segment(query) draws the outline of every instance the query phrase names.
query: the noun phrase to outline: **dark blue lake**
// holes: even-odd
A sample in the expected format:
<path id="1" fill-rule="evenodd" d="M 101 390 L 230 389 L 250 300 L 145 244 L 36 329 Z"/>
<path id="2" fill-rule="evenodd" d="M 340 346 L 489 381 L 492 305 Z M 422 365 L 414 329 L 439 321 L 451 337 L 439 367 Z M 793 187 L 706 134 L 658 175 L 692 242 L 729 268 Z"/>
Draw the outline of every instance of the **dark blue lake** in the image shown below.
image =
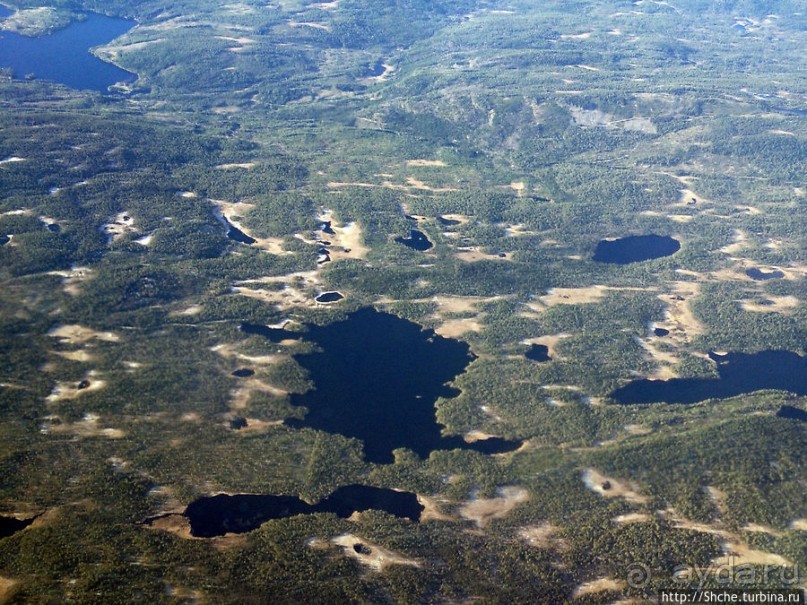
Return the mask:
<path id="1" fill-rule="evenodd" d="M 340 488 L 319 503 L 311 505 L 294 496 L 256 495 L 221 495 L 200 498 L 188 505 L 184 514 L 190 521 L 192 535 L 196 537 L 213 537 L 231 533 L 245 533 L 256 529 L 267 520 L 319 513 L 332 513 L 341 518 L 348 518 L 354 513 L 369 510 L 381 510 L 398 517 L 418 521 L 424 508 L 413 493 L 360 485 L 348 485 Z"/>
<path id="2" fill-rule="evenodd" d="M 787 391 L 802 396 L 807 395 L 807 358 L 792 352 L 770 350 L 754 354 L 730 353 L 724 355 L 710 354 L 717 365 L 718 378 L 678 378 L 667 380 L 636 380 L 613 392 L 610 397 L 622 404 L 665 403 L 691 404 L 708 399 L 726 398 L 766 389 Z"/>
<path id="3" fill-rule="evenodd" d="M 122 35 L 137 24 L 133 21 L 90 13 L 84 21 L 74 23 L 49 35 L 37 37 L 30 37 L 8 32 L 0 32 L 0 67 L 12 68 L 14 78 L 21 79 L 31 74 L 37 79 L 55 81 L 76 89 L 89 89 L 104 93 L 108 91 L 108 87 L 116 83 L 133 81 L 137 76 L 101 60 L 90 53 L 88 49 L 105 44 Z"/>
<path id="4" fill-rule="evenodd" d="M 618 264 L 627 264 L 670 256 L 680 249 L 680 242 L 671 237 L 648 234 L 649 235 L 631 236 L 614 240 L 603 240 L 598 243 L 593 258 L 595 262 Z"/>
<path id="5" fill-rule="evenodd" d="M 303 337 L 317 345 L 316 351 L 293 356 L 306 371 L 316 387 L 305 393 L 291 395 L 290 403 L 308 409 L 303 420 L 289 419 L 286 424 L 293 427 L 307 427 L 358 439 L 363 442 L 366 460 L 376 463 L 392 463 L 395 448 L 408 448 L 426 459 L 433 450 L 466 449 L 488 454 L 514 451 L 521 442 L 495 438 L 468 443 L 461 436 L 444 436 L 435 414 L 435 403 L 439 397 L 454 398 L 460 393 L 446 384 L 460 374 L 475 357 L 466 343 L 442 337 L 409 321 L 371 309 L 363 309 L 349 315 L 347 319 L 324 326 L 309 326 Z M 259 334 L 264 332 L 250 327 L 250 333 Z M 271 331 L 266 336 L 271 339 L 276 335 Z"/>
<path id="6" fill-rule="evenodd" d="M 12 14 L 11 10 L 4 6 L 0 5 L 0 18 L 3 18 L 8 16 Z"/>

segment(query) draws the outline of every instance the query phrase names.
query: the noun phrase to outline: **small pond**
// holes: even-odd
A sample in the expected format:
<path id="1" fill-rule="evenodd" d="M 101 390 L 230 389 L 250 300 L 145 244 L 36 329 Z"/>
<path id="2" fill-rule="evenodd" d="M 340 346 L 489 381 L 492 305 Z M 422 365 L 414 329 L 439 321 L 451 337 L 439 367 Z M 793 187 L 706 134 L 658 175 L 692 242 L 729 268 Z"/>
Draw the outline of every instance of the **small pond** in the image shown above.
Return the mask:
<path id="1" fill-rule="evenodd" d="M 525 353 L 525 357 L 531 361 L 540 362 L 546 362 L 551 360 L 548 347 L 546 345 L 536 344 L 532 344 L 529 350 Z"/>
<path id="2" fill-rule="evenodd" d="M 755 280 L 762 281 L 782 278 L 786 275 L 783 272 L 775 269 L 768 271 L 764 271 L 758 268 L 751 268 L 745 271 L 747 276 Z"/>
<path id="3" fill-rule="evenodd" d="M 6 516 L 0 516 L 0 539 L 9 537 L 31 525 L 36 517 L 28 519 L 18 519 L 14 517 Z"/>
<path id="4" fill-rule="evenodd" d="M 680 242 L 671 237 L 649 234 L 647 235 L 633 236 L 612 240 L 601 240 L 596 247 L 593 258 L 595 262 L 614 264 L 627 264 L 670 256 L 680 249 Z"/>
<path id="5" fill-rule="evenodd" d="M 417 229 L 411 229 L 408 237 L 396 237 L 395 242 L 402 244 L 412 249 L 420 251 L 426 251 L 434 246 L 423 232 Z"/>

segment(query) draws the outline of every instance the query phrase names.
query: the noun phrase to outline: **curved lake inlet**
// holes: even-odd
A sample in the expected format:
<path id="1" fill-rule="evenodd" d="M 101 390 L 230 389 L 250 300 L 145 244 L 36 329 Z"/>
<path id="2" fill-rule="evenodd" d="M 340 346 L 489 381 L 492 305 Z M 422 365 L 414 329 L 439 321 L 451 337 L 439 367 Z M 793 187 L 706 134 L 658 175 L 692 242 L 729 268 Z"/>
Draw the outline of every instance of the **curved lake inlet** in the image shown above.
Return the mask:
<path id="1" fill-rule="evenodd" d="M 596 247 L 593 259 L 596 262 L 615 264 L 627 264 L 670 256 L 680 249 L 680 242 L 671 237 L 649 234 L 647 235 L 633 236 L 612 240 L 601 240 Z"/>
<path id="2" fill-rule="evenodd" d="M 34 517 L 27 519 L 19 519 L 15 517 L 4 516 L 0 516 L 0 539 L 9 537 L 31 525 L 36 518 Z"/>
<path id="3" fill-rule="evenodd" d="M 546 345 L 536 344 L 532 344 L 529 350 L 525 354 L 526 358 L 532 361 L 539 362 L 544 362 L 552 360 L 548 353 L 550 351 Z"/>
<path id="4" fill-rule="evenodd" d="M 745 271 L 746 275 L 752 279 L 761 281 L 782 278 L 786 275 L 783 272 L 775 269 L 768 271 L 764 271 L 758 268 L 751 268 Z"/>
<path id="5" fill-rule="evenodd" d="M 230 239 L 237 242 L 249 245 L 253 244 L 257 241 L 230 223 L 227 219 L 222 216 L 222 220 L 227 229 L 226 236 Z"/>
<path id="6" fill-rule="evenodd" d="M 360 485 L 351 485 L 340 488 L 319 503 L 312 505 L 294 496 L 254 495 L 221 495 L 200 498 L 189 505 L 183 514 L 190 520 L 191 535 L 198 537 L 213 537 L 231 533 L 244 533 L 256 529 L 267 520 L 287 518 L 298 515 L 321 513 L 332 513 L 341 518 L 348 518 L 355 513 L 372 509 L 383 511 L 400 518 L 407 518 L 415 522 L 419 520 L 424 507 L 419 503 L 416 494 Z"/>
<path id="7" fill-rule="evenodd" d="M 401 244 L 418 251 L 424 251 L 433 247 L 433 245 L 424 233 L 417 229 L 411 229 L 408 237 L 396 237 L 394 241 Z"/>
<path id="8" fill-rule="evenodd" d="M 292 419 L 287 421 L 288 426 L 311 428 L 363 440 L 366 460 L 377 463 L 392 463 L 395 448 L 409 448 L 424 458 L 437 449 L 469 449 L 485 453 L 497 453 L 515 450 L 521 445 L 518 441 L 484 440 L 468 443 L 458 436 L 444 437 L 435 416 L 435 403 L 439 397 L 454 398 L 459 392 L 446 386 L 475 358 L 466 343 L 442 337 L 409 321 L 371 309 L 363 309 L 349 315 L 347 319 L 324 326 L 310 326 L 305 338 L 317 344 L 317 351 L 293 356 L 308 373 L 316 388 L 302 394 L 292 394 L 289 401 L 296 406 L 305 406 L 308 410 L 303 420 Z"/>
<path id="9" fill-rule="evenodd" d="M 315 298 L 315 301 L 319 303 L 329 303 L 336 302 L 343 299 L 344 297 L 341 293 L 334 291 L 322 293 Z"/>
<path id="10" fill-rule="evenodd" d="M 76 89 L 89 89 L 104 93 L 113 85 L 120 82 L 130 82 L 136 80 L 136 75 L 121 69 L 96 57 L 89 52 L 91 48 L 108 43 L 131 29 L 136 23 L 130 20 L 109 17 L 91 12 L 85 20 L 76 22 L 49 35 L 30 37 L 10 32 L 0 32 L 0 67 L 11 68 L 15 78 L 24 78 L 30 75 L 36 78 L 58 82 Z"/>
<path id="11" fill-rule="evenodd" d="M 690 404 L 708 399 L 726 398 L 766 389 L 787 391 L 799 395 L 807 395 L 807 358 L 789 351 L 763 351 L 755 354 L 731 353 L 724 355 L 710 354 L 711 359 L 716 362 L 719 378 L 677 378 L 665 381 L 644 379 L 631 382 L 611 393 L 610 397 L 621 404 L 670 403 Z"/>
<path id="12" fill-rule="evenodd" d="M 807 411 L 788 405 L 784 405 L 776 412 L 776 417 L 804 422 L 807 422 Z"/>

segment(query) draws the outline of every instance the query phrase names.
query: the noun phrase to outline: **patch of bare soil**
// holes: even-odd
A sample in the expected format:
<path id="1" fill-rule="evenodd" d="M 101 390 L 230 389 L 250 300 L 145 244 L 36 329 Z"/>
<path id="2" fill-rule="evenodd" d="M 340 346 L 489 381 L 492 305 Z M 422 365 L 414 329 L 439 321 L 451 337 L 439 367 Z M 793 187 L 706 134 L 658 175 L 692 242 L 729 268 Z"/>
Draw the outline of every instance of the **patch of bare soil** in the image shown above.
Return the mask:
<path id="1" fill-rule="evenodd" d="M 550 335 L 546 335 L 529 339 L 522 341 L 523 344 L 536 344 L 546 346 L 548 355 L 554 359 L 560 358 L 556 347 L 561 340 L 570 336 L 570 334 L 562 333 L 560 334 Z"/>
<path id="2" fill-rule="evenodd" d="M 440 500 L 430 497 L 424 495 L 418 494 L 417 497 L 419 504 L 425 508 L 421 513 L 420 518 L 421 522 L 429 520 L 454 521 L 452 516 L 442 511 L 441 504 L 447 503 L 443 500 Z"/>
<path id="3" fill-rule="evenodd" d="M 754 312 L 775 312 L 785 314 L 789 314 L 801 305 L 801 300 L 795 296 L 774 296 L 765 294 L 764 302 L 759 302 L 755 300 L 743 300 L 739 301 L 743 310 Z"/>
<path id="4" fill-rule="evenodd" d="M 733 243 L 719 249 L 719 251 L 728 254 L 735 254 L 746 247 L 748 244 L 748 236 L 743 230 L 736 229 L 734 233 L 734 239 Z"/>
<path id="5" fill-rule="evenodd" d="M 480 247 L 468 247 L 470 248 L 465 248 L 455 253 L 456 258 L 465 262 L 475 262 L 485 260 L 512 260 L 512 253 L 486 253 L 482 251 Z"/>
<path id="6" fill-rule="evenodd" d="M 0 577 L 0 605 L 4 605 L 10 602 L 17 591 L 18 585 L 18 581 L 10 578 Z"/>
<path id="7" fill-rule="evenodd" d="M 380 572 L 390 565 L 404 565 L 420 567 L 421 563 L 415 559 L 411 559 L 351 534 L 348 533 L 332 538 L 331 542 L 343 547 L 345 554 L 355 559 L 360 563 L 375 571 Z"/>
<path id="8" fill-rule="evenodd" d="M 330 253 L 333 260 L 337 260 L 342 258 L 365 259 L 370 250 L 365 244 L 363 232 L 361 225 L 356 222 L 341 223 L 336 221 L 331 210 L 325 210 L 319 215 L 318 220 L 325 222 L 331 222 L 331 229 L 336 233 L 332 234 L 327 234 L 328 241 L 331 241 Z"/>
<path id="9" fill-rule="evenodd" d="M 73 381 L 68 382 L 59 380 L 51 393 L 46 399 L 51 404 L 61 401 L 74 399 L 84 394 L 97 391 L 103 389 L 106 385 L 105 380 L 97 379 L 95 371 L 90 371 L 83 380 L 77 382 Z"/>
<path id="10" fill-rule="evenodd" d="M 254 204 L 239 202 L 234 203 L 221 200 L 216 200 L 212 199 L 209 201 L 215 205 L 220 216 L 222 218 L 251 238 L 255 240 L 253 246 L 261 249 L 276 255 L 289 255 L 293 253 L 284 249 L 282 238 L 273 237 L 265 238 L 260 238 L 250 232 L 250 229 L 244 226 L 242 217 L 248 213 L 254 206 Z M 231 167 L 237 165 L 225 165 Z M 244 167 L 246 164 L 239 166 Z"/>
<path id="11" fill-rule="evenodd" d="M 797 519 L 792 521 L 790 527 L 795 530 L 800 531 L 807 531 L 807 519 Z"/>
<path id="12" fill-rule="evenodd" d="M 703 333 L 704 327 L 691 310 L 690 302 L 700 295 L 700 284 L 696 282 L 674 282 L 669 293 L 658 295 L 667 307 L 663 324 L 671 331 L 667 338 L 672 342 L 680 344 L 688 343 L 692 337 Z"/>
<path id="13" fill-rule="evenodd" d="M 91 268 L 75 266 L 69 270 L 53 271 L 49 273 L 63 278 L 62 282 L 64 292 L 72 296 L 75 296 L 81 293 L 81 285 L 93 277 L 94 272 Z"/>
<path id="14" fill-rule="evenodd" d="M 320 282 L 317 271 L 296 272 L 285 276 L 267 277 L 255 280 L 246 280 L 242 282 L 238 282 L 231 288 L 234 293 L 275 304 L 281 310 L 287 310 L 302 305 L 313 307 L 317 306 L 315 298 L 318 293 Z M 260 283 L 274 284 L 279 283 L 283 284 L 283 288 L 279 290 L 275 289 L 264 289 L 251 287 Z"/>
<path id="15" fill-rule="evenodd" d="M 562 552 L 568 549 L 568 544 L 565 539 L 557 535 L 561 530 L 561 528 L 548 522 L 537 525 L 529 526 L 522 528 L 519 532 L 519 536 L 527 542 L 531 546 L 538 548 L 554 550 Z"/>
<path id="16" fill-rule="evenodd" d="M 625 582 L 620 580 L 615 580 L 611 578 L 600 578 L 582 584 L 577 587 L 574 592 L 574 597 L 578 598 L 583 596 L 605 592 L 620 592 L 625 586 Z"/>
<path id="17" fill-rule="evenodd" d="M 129 212 L 123 211 L 115 216 L 110 222 L 101 227 L 101 231 L 109 237 L 112 241 L 116 241 L 128 233 L 138 233 L 134 219 Z"/>
<path id="18" fill-rule="evenodd" d="M 415 159 L 406 161 L 406 166 L 417 167 L 444 167 L 448 164 L 440 160 Z"/>
<path id="19" fill-rule="evenodd" d="M 487 499 L 478 498 L 467 501 L 459 510 L 460 515 L 464 518 L 475 522 L 479 528 L 484 528 L 491 520 L 504 517 L 512 511 L 516 506 L 529 500 L 530 496 L 528 491 L 518 486 L 507 486 L 498 489 L 498 497 Z"/>
<path id="20" fill-rule="evenodd" d="M 652 518 L 649 514 L 641 513 L 629 513 L 627 514 L 619 515 L 613 519 L 615 523 L 622 525 L 626 524 L 637 523 L 649 522 Z"/>
<path id="21" fill-rule="evenodd" d="M 61 325 L 51 330 L 48 335 L 52 337 L 58 338 L 64 343 L 78 345 L 84 344 L 91 340 L 95 339 L 110 342 L 117 342 L 121 339 L 118 335 L 112 332 L 99 332 L 83 326 L 77 325 Z"/>
<path id="22" fill-rule="evenodd" d="M 480 332 L 484 329 L 484 325 L 472 318 L 461 318 L 459 319 L 453 319 L 445 320 L 438 326 L 433 329 L 436 333 L 446 338 L 460 338 L 468 332 L 472 332 L 476 333 Z"/>
<path id="23" fill-rule="evenodd" d="M 594 469 L 586 469 L 583 473 L 582 478 L 583 482 L 588 488 L 602 496 L 608 498 L 620 497 L 634 504 L 645 504 L 649 502 L 649 498 L 638 493 L 638 486 L 633 482 L 628 482 L 605 476 Z"/>
<path id="24" fill-rule="evenodd" d="M 257 164 L 254 162 L 247 162 L 243 163 L 232 163 L 222 164 L 215 166 L 216 169 L 221 170 L 249 169 L 253 168 Z M 243 204 L 246 206 L 253 206 L 250 204 Z"/>
<path id="25" fill-rule="evenodd" d="M 74 435 L 78 437 L 104 437 L 110 439 L 119 439 L 124 437 L 126 433 L 119 429 L 99 427 L 99 422 L 100 418 L 94 414 L 86 414 L 82 420 L 74 423 L 63 423 L 55 424 L 45 423 L 40 430 L 44 433 L 65 434 Z"/>

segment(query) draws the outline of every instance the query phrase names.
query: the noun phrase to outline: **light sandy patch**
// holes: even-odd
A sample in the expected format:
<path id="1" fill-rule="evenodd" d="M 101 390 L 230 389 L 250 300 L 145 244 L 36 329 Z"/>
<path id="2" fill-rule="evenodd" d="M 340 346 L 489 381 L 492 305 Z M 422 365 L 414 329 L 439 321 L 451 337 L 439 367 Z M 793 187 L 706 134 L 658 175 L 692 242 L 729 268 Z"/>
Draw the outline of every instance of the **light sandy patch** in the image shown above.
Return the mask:
<path id="1" fill-rule="evenodd" d="M 74 435 L 78 437 L 104 437 L 110 439 L 119 439 L 125 437 L 125 432 L 119 429 L 100 427 L 99 422 L 100 418 L 94 414 L 86 414 L 82 420 L 74 423 L 67 423 L 53 424 L 45 423 L 39 431 L 43 433 L 68 434 Z"/>
<path id="2" fill-rule="evenodd" d="M 16 592 L 16 588 L 18 587 L 18 581 L 10 578 L 0 577 L 0 604 L 5 605 L 6 603 L 10 603 Z"/>
<path id="3" fill-rule="evenodd" d="M 782 537 L 785 535 L 784 532 L 779 531 L 773 528 L 759 524 L 753 523 L 749 523 L 744 526 L 740 530 L 753 533 L 764 533 L 776 537 Z"/>
<path id="4" fill-rule="evenodd" d="M 724 556 L 714 559 L 713 563 L 717 565 L 724 564 L 729 560 L 731 566 L 750 565 L 764 565 L 784 567 L 791 567 L 793 563 L 781 555 L 764 551 L 754 549 L 742 542 L 727 541 L 722 544 Z"/>
<path id="5" fill-rule="evenodd" d="M 433 329 L 436 333 L 446 338 L 460 338 L 469 332 L 479 333 L 485 328 L 481 323 L 474 319 L 465 318 L 463 319 L 457 319 L 445 320 L 438 326 Z"/>
<path id="6" fill-rule="evenodd" d="M 734 241 L 727 246 L 723 246 L 720 251 L 725 254 L 736 254 L 748 245 L 748 235 L 740 229 L 734 229 Z"/>
<path id="7" fill-rule="evenodd" d="M 338 6 L 339 3 L 338 0 L 335 0 L 331 2 L 311 4 L 309 8 L 324 10 L 335 10 Z"/>
<path id="8" fill-rule="evenodd" d="M 243 163 L 230 163 L 222 164 L 215 166 L 216 169 L 221 170 L 246 169 L 252 169 L 256 164 L 255 162 L 245 162 Z"/>
<path id="9" fill-rule="evenodd" d="M 137 231 L 134 219 L 129 212 L 124 211 L 118 214 L 108 223 L 101 227 L 101 231 L 114 241 L 119 239 L 128 233 L 136 233 Z"/>
<path id="10" fill-rule="evenodd" d="M 139 244 L 143 246 L 148 246 L 152 243 L 153 239 L 153 234 L 150 234 L 143 237 L 134 240 L 134 242 Z"/>
<path id="11" fill-rule="evenodd" d="M 803 197 L 807 196 L 807 189 L 798 187 L 794 188 L 794 193 L 799 197 Z"/>
<path id="12" fill-rule="evenodd" d="M 84 344 L 93 339 L 109 342 L 117 342 L 121 339 L 118 335 L 112 332 L 99 332 L 84 326 L 78 325 L 61 325 L 51 330 L 48 335 L 52 337 L 59 338 L 62 342 L 72 344 L 79 345 Z"/>
<path id="13" fill-rule="evenodd" d="M 597 285 L 591 287 L 579 288 L 552 288 L 546 294 L 537 298 L 541 306 L 547 307 L 559 304 L 589 304 L 601 302 L 607 294 L 609 289 L 607 286 Z M 537 307 L 536 311 L 542 310 Z"/>
<path id="14" fill-rule="evenodd" d="M 475 522 L 479 528 L 484 528 L 491 520 L 505 517 L 518 505 L 529 500 L 530 496 L 528 491 L 518 486 L 508 486 L 499 488 L 497 497 L 486 499 L 477 498 L 467 501 L 459 510 L 460 515 L 464 518 Z"/>
<path id="15" fill-rule="evenodd" d="M 233 42 L 242 45 L 246 45 L 255 43 L 255 40 L 250 38 L 244 37 L 238 37 L 224 36 L 218 35 L 220 36 L 215 36 L 216 39 Z"/>
<path id="16" fill-rule="evenodd" d="M 652 518 L 649 514 L 641 513 L 629 513 L 627 514 L 619 515 L 613 519 L 614 522 L 621 525 L 635 523 L 642 523 L 650 521 Z"/>
<path id="17" fill-rule="evenodd" d="M 443 512 L 440 505 L 446 501 L 418 494 L 417 495 L 417 499 L 420 505 L 425 509 L 421 512 L 420 521 L 433 520 L 452 521 L 455 519 L 450 515 Z"/>
<path id="18" fill-rule="evenodd" d="M 295 28 L 304 27 L 326 31 L 330 32 L 332 30 L 331 26 L 325 24 L 314 22 L 305 22 L 289 21 L 288 24 L 291 27 Z"/>
<path id="19" fill-rule="evenodd" d="M 449 187 L 433 187 L 428 185 L 424 182 L 413 177 L 407 177 L 407 184 L 409 188 L 433 192 L 445 192 L 458 191 L 458 189 Z M 387 185 L 386 181 L 384 185 Z"/>
<path id="20" fill-rule="evenodd" d="M 54 351 L 54 353 L 66 359 L 74 361 L 83 362 L 89 362 L 93 360 L 94 356 L 87 351 L 82 349 L 83 350 L 69 351 Z"/>
<path id="21" fill-rule="evenodd" d="M 284 424 L 283 420 L 268 421 L 246 417 L 247 426 L 243 427 L 238 430 L 238 434 L 258 434 L 267 432 Z"/>
<path id="22" fill-rule="evenodd" d="M 585 32 L 578 34 L 563 34 L 559 37 L 562 39 L 567 39 L 584 40 L 588 39 L 592 36 L 593 32 Z"/>
<path id="23" fill-rule="evenodd" d="M 90 371 L 84 380 L 78 382 L 74 381 L 58 381 L 50 395 L 45 399 L 50 403 L 55 403 L 61 401 L 74 399 L 82 395 L 103 389 L 106 385 L 105 381 L 95 378 L 96 374 L 95 371 Z M 78 385 L 86 382 L 90 383 L 86 386 L 82 388 Z"/>
<path id="24" fill-rule="evenodd" d="M 381 65 L 385 70 L 380 74 L 366 79 L 373 81 L 382 82 L 388 80 L 391 75 L 396 71 L 396 67 L 385 62 Z"/>
<path id="25" fill-rule="evenodd" d="M 596 72 L 600 71 L 600 68 L 583 64 L 579 64 L 575 66 L 577 67 L 588 71 L 592 71 Z"/>
<path id="26" fill-rule="evenodd" d="M 678 223 L 688 223 L 694 220 L 695 216 L 691 215 L 670 214 L 666 216 L 668 219 Z"/>
<path id="27" fill-rule="evenodd" d="M 285 391 L 275 387 L 258 379 L 252 378 L 247 380 L 240 386 L 231 392 L 231 398 L 229 404 L 229 408 L 232 413 L 236 413 L 247 408 L 249 400 L 253 393 L 258 392 L 268 393 L 277 396 L 283 396 L 289 394 Z"/>
<path id="28" fill-rule="evenodd" d="M 203 306 L 196 304 L 194 304 L 181 310 L 175 312 L 170 315 L 185 316 L 194 316 L 200 314 L 203 310 Z"/>
<path id="29" fill-rule="evenodd" d="M 261 238 L 250 232 L 249 228 L 244 226 L 242 217 L 247 214 L 255 205 L 250 203 L 242 202 L 229 202 L 222 200 L 218 200 L 210 199 L 216 208 L 216 217 L 226 226 L 225 221 L 256 241 L 251 245 L 275 255 L 289 255 L 294 253 L 284 249 L 282 238 L 275 237 Z"/>
<path id="30" fill-rule="evenodd" d="M 364 259 L 370 251 L 370 248 L 366 246 L 362 228 L 360 224 L 356 222 L 350 222 L 343 224 L 336 220 L 332 210 L 325 210 L 318 216 L 318 220 L 331 223 L 331 228 L 335 234 L 322 234 L 332 243 L 329 247 L 329 253 L 334 261 L 344 258 L 360 259 Z"/>
<path id="31" fill-rule="evenodd" d="M 379 186 L 371 183 L 361 182 L 342 182 L 332 181 L 327 183 L 327 187 L 332 188 L 358 187 L 365 188 L 374 188 Z"/>
<path id="32" fill-rule="evenodd" d="M 588 488 L 602 496 L 608 498 L 620 497 L 634 504 L 645 504 L 649 502 L 649 498 L 638 493 L 638 486 L 633 482 L 622 481 L 614 478 L 607 477 L 594 469 L 589 468 L 584 471 L 582 477 L 583 482 Z"/>
<path id="33" fill-rule="evenodd" d="M 660 350 L 657 346 L 658 343 L 665 342 L 664 339 L 637 339 L 637 342 L 647 351 L 652 359 L 656 364 L 656 370 L 647 376 L 648 379 L 655 380 L 667 380 L 678 377 L 678 375 L 673 368 L 680 360 L 679 356 L 674 352 Z"/>
<path id="34" fill-rule="evenodd" d="M 761 304 L 755 301 L 744 300 L 740 302 L 742 308 L 747 311 L 758 312 L 775 312 L 784 314 L 788 314 L 800 306 L 801 300 L 795 296 L 774 296 L 766 295 L 767 304 Z"/>
<path id="35" fill-rule="evenodd" d="M 455 257 L 460 260 L 471 263 L 486 260 L 512 260 L 512 253 L 500 253 L 496 254 L 483 252 L 479 247 L 470 247 L 470 248 L 456 252 Z"/>
<path id="36" fill-rule="evenodd" d="M 488 298 L 484 297 L 459 296 L 436 296 L 428 300 L 437 304 L 440 313 L 466 313 L 475 312 L 478 303 L 495 300 L 499 297 Z"/>
<path id="37" fill-rule="evenodd" d="M 794 132 L 776 129 L 773 129 L 768 131 L 769 133 L 774 134 L 788 136 L 796 136 Z"/>
<path id="38" fill-rule="evenodd" d="M 548 522 L 522 528 L 519 532 L 519 536 L 526 541 L 529 545 L 537 548 L 550 549 L 561 551 L 567 550 L 568 546 L 565 540 L 557 535 L 561 528 Z"/>
<path id="39" fill-rule="evenodd" d="M 225 358 L 236 359 L 259 365 L 272 365 L 286 358 L 286 356 L 279 354 L 256 356 L 245 355 L 239 352 L 234 345 L 223 343 L 210 348 L 210 350 Z"/>
<path id="40" fill-rule="evenodd" d="M 260 280 L 248 280 L 236 285 L 231 289 L 233 293 L 275 304 L 280 310 L 287 310 L 300 305 L 314 307 L 318 306 L 314 298 L 320 293 L 319 282 L 316 271 L 300 272 L 284 276 L 264 278 Z M 281 290 L 267 290 L 259 288 L 244 287 L 244 284 L 261 283 L 283 283 L 285 287 Z"/>
<path id="41" fill-rule="evenodd" d="M 191 191 L 184 191 L 179 193 L 179 196 L 186 199 L 193 199 L 198 197 L 198 193 Z"/>
<path id="42" fill-rule="evenodd" d="M 670 293 L 658 295 L 660 299 L 667 305 L 664 321 L 664 325 L 669 327 L 670 331 L 669 340 L 680 343 L 688 343 L 692 337 L 703 333 L 704 329 L 702 323 L 694 316 L 689 303 L 700 295 L 700 284 L 696 282 L 674 282 Z"/>
<path id="43" fill-rule="evenodd" d="M 411 559 L 349 533 L 332 538 L 331 542 L 343 547 L 345 554 L 355 559 L 361 564 L 379 572 L 391 565 L 404 565 L 420 567 L 421 563 L 415 559 Z"/>
<path id="44" fill-rule="evenodd" d="M 799 531 L 807 531 L 807 519 L 797 519 L 792 521 L 790 525 L 791 529 Z"/>
<path id="45" fill-rule="evenodd" d="M 511 225 L 505 226 L 505 230 L 508 236 L 513 237 L 530 236 L 537 235 L 537 232 L 531 230 L 526 226 L 522 224 Z"/>
<path id="46" fill-rule="evenodd" d="M 473 430 L 466 433 L 463 437 L 466 443 L 473 443 L 479 441 L 483 441 L 492 438 L 497 438 L 498 436 L 494 435 L 478 430 Z"/>
<path id="47" fill-rule="evenodd" d="M 81 285 L 93 277 L 94 273 L 90 268 L 84 267 L 74 267 L 69 270 L 49 272 L 49 274 L 59 276 L 63 278 L 62 283 L 64 292 L 72 296 L 75 296 L 81 293 Z"/>
<path id="48" fill-rule="evenodd" d="M 753 206 L 741 205 L 738 205 L 734 208 L 754 217 L 763 213 L 759 208 Z"/>
<path id="49" fill-rule="evenodd" d="M 526 187 L 524 182 L 520 181 L 515 181 L 510 183 L 510 186 L 517 195 L 519 197 L 523 197 L 524 192 Z"/>
<path id="50" fill-rule="evenodd" d="M 444 167 L 447 165 L 444 161 L 438 160 L 416 159 L 411 160 L 407 160 L 406 165 L 414 167 Z"/>
<path id="51" fill-rule="evenodd" d="M 680 190 L 681 195 L 678 201 L 672 206 L 698 206 L 712 203 L 711 201 L 701 196 L 697 193 L 690 189 L 686 188 Z"/>
<path id="52" fill-rule="evenodd" d="M 21 157 L 16 156 L 12 156 L 1 160 L 0 161 L 0 165 L 2 165 L 22 162 L 26 159 Z"/>
<path id="53" fill-rule="evenodd" d="M 620 592 L 625 586 L 625 582 L 608 578 L 602 578 L 593 580 L 580 585 L 574 590 L 574 597 L 578 598 L 583 596 L 605 592 Z"/>

